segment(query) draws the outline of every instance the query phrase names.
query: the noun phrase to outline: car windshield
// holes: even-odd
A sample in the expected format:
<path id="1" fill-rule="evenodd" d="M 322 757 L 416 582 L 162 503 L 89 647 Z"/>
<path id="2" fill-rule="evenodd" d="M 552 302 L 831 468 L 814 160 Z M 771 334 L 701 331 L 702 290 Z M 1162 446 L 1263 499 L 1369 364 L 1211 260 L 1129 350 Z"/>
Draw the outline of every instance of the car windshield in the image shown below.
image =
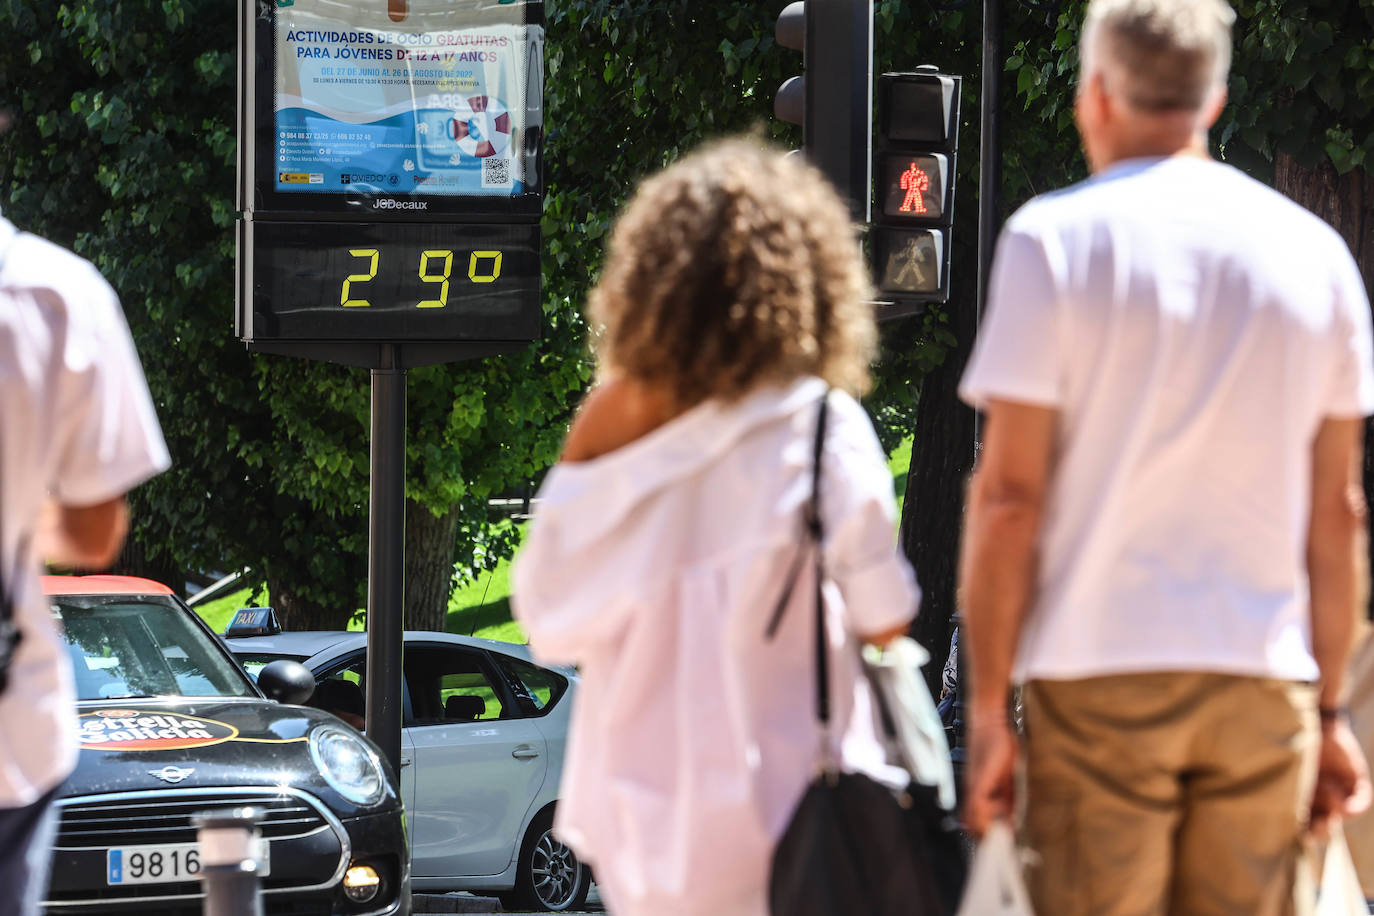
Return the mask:
<path id="1" fill-rule="evenodd" d="M 161 596 L 118 596 L 82 595 L 51 597 L 52 611 L 62 621 L 67 649 L 72 662 L 78 699 L 85 700 L 173 696 L 196 697 L 247 697 L 255 695 L 248 681 L 172 598 Z"/>
<path id="2" fill-rule="evenodd" d="M 307 657 L 286 655 L 268 654 L 236 653 L 236 657 L 247 673 L 256 681 L 261 670 L 267 665 L 276 661 L 286 660 L 304 662 Z"/>

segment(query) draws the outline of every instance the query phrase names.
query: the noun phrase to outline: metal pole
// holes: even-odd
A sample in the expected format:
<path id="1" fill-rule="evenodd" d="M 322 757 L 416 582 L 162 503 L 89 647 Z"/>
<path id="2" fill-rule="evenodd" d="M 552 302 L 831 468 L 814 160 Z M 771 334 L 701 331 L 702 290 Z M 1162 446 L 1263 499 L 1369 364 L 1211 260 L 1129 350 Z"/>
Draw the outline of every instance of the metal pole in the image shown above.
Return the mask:
<path id="1" fill-rule="evenodd" d="M 1000 106 L 1002 79 L 1002 21 L 1001 0 L 983 0 L 983 51 L 981 78 L 978 248 L 977 319 L 980 324 L 985 307 L 993 255 L 1001 223 L 1000 212 L 1001 161 Z M 956 654 L 957 676 L 956 682 L 953 725 L 955 744 L 952 754 L 961 790 L 964 759 L 963 732 L 967 674 L 966 639 L 960 638 Z M 981 441 L 982 416 L 976 411 L 974 417 L 973 456 L 976 463 Z M 956 613 L 955 625 L 960 624 Z M 971 350 L 972 340 L 966 349 Z"/>
<path id="2" fill-rule="evenodd" d="M 371 370 L 370 512 L 367 635 L 366 734 L 379 748 L 398 776 L 401 765 L 402 646 L 404 595 L 406 371 L 401 365 L 398 345 L 384 344 L 380 366 Z"/>
<path id="3" fill-rule="evenodd" d="M 200 861 L 199 876 L 204 888 L 204 916 L 263 916 L 257 853 L 259 811 L 251 806 L 217 811 L 208 811 L 195 816 L 192 823 L 196 827 Z"/>

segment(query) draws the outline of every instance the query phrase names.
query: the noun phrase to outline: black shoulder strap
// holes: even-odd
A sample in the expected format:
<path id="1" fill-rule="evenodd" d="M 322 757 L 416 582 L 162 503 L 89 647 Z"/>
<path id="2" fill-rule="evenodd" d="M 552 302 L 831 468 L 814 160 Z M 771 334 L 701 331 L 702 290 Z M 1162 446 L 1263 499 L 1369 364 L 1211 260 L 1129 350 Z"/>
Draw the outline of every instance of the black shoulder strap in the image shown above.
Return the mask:
<path id="1" fill-rule="evenodd" d="M 27 534 L 16 544 L 14 562 L 11 567 L 15 574 L 6 579 L 4 567 L 3 484 L 3 454 L 0 452 L 0 694 L 8 685 L 10 664 L 17 646 L 22 638 L 22 633 L 14 622 L 14 595 L 11 589 L 12 583 L 17 579 L 27 552 L 28 538 Z M 21 233 L 16 232 L 0 255 L 0 272 L 2 272 L 11 249 Z"/>
<path id="2" fill-rule="evenodd" d="M 15 558 L 11 566 L 12 576 L 6 577 L 3 548 L 4 544 L 3 490 L 4 474 L 3 450 L 0 450 L 0 624 L 7 623 L 13 618 L 13 601 L 15 597 L 10 586 L 18 577 L 28 549 L 30 537 L 27 531 L 20 539 L 15 548 Z M 25 233 L 16 229 L 6 245 L 0 249 L 0 277 L 3 272 L 13 248 Z M 5 288 L 0 283 L 0 292 Z"/>
<path id="3" fill-rule="evenodd" d="M 828 724 L 830 716 L 829 701 L 829 674 L 823 598 L 824 567 L 823 558 L 823 523 L 820 508 L 820 497 L 822 481 L 822 459 L 827 425 L 829 388 L 818 403 L 816 430 L 813 449 L 811 493 L 803 513 L 806 536 L 795 555 L 782 592 L 770 617 L 765 636 L 771 639 L 775 634 L 791 597 L 803 562 L 809 550 L 814 547 L 816 555 L 816 572 L 815 591 L 816 625 L 817 716 L 822 725 Z"/>

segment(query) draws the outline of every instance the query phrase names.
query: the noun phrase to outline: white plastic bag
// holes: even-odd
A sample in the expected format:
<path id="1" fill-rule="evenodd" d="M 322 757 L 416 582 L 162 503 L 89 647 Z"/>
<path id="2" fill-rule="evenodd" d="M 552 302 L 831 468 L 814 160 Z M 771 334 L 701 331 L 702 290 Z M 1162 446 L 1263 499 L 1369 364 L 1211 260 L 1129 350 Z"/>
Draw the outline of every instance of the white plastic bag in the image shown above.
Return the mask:
<path id="1" fill-rule="evenodd" d="M 928 652 L 908 636 L 892 639 L 882 651 L 865 651 L 865 660 L 877 689 L 882 692 L 896 732 L 896 750 L 907 770 L 922 784 L 937 787 L 939 803 L 952 812 L 956 803 L 954 776 L 944 729 L 938 710 L 919 671 L 930 659 Z"/>
<path id="2" fill-rule="evenodd" d="M 1327 846 L 1322 869 L 1320 891 L 1314 916 L 1368 916 L 1369 912 L 1355 867 L 1342 830 L 1338 825 L 1332 832 Z"/>
<path id="3" fill-rule="evenodd" d="M 958 916 L 1034 916 L 1023 881 L 1013 833 L 1009 825 L 999 821 L 987 830 L 975 853 Z"/>

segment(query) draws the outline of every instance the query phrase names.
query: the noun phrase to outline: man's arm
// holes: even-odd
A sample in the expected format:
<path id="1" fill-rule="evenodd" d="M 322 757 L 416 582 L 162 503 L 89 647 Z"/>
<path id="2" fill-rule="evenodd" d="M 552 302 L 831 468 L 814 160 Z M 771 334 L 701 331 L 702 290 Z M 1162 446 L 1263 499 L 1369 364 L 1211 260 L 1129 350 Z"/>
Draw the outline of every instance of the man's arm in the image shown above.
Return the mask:
<path id="1" fill-rule="evenodd" d="M 124 497 L 117 498 L 88 506 L 48 505 L 42 515 L 37 536 L 37 549 L 44 561 L 53 565 L 86 569 L 106 569 L 117 558 L 127 532 L 128 512 Z"/>
<path id="2" fill-rule="evenodd" d="M 1053 467 L 1053 446 L 1058 414 L 1056 410 L 993 399 L 987 406 L 982 454 L 970 483 L 961 561 L 959 589 L 968 666 L 960 688 L 967 691 L 969 761 L 964 818 L 969 831 L 979 836 L 993 821 L 1011 816 L 1016 739 L 1009 723 L 1007 705 L 1015 654 L 1023 621 L 1033 595 L 1036 571 L 1036 544 L 1041 525 L 1043 506 Z"/>
<path id="3" fill-rule="evenodd" d="M 1320 427 L 1312 447 L 1312 490 L 1307 542 L 1307 564 L 1310 593 L 1310 614 L 1313 650 L 1321 675 L 1322 742 L 1317 786 L 1312 813 L 1314 826 L 1341 815 L 1357 813 L 1369 804 L 1369 786 L 1366 765 L 1342 712 L 1338 712 L 1345 704 L 1345 673 L 1356 623 L 1369 598 L 1366 544 L 1366 509 L 1361 478 L 1364 421 L 1360 419 L 1326 419 Z"/>

